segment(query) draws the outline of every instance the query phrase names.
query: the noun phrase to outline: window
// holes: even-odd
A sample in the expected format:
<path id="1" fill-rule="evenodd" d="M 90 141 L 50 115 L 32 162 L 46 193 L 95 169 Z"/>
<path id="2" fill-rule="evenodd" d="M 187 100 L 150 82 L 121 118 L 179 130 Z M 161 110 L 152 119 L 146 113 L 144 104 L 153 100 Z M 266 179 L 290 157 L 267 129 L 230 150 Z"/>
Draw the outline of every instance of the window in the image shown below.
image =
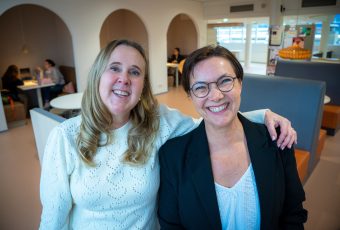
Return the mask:
<path id="1" fill-rule="evenodd" d="M 245 31 L 244 27 L 241 27 L 237 26 L 239 27 L 218 27 L 217 30 L 217 39 L 219 43 L 244 43 L 245 41 Z"/>
<path id="2" fill-rule="evenodd" d="M 217 30 L 217 41 L 221 44 L 226 43 L 224 44 L 233 43 L 245 43 L 246 35 L 246 29 L 247 28 L 238 26 L 239 27 L 218 27 Z M 269 26 L 266 24 L 254 24 L 252 27 L 252 43 L 259 43 L 268 44 L 269 30 Z"/>
<path id="3" fill-rule="evenodd" d="M 329 44 L 329 45 L 340 46 L 340 14 L 337 14 L 334 19 L 333 23 L 330 24 Z"/>
<path id="4" fill-rule="evenodd" d="M 252 43 L 255 43 L 268 44 L 269 32 L 269 28 L 268 24 L 254 24 L 252 28 Z"/>
<path id="5" fill-rule="evenodd" d="M 328 45 L 333 46 L 340 46 L 340 14 L 336 15 L 333 22 L 329 25 L 330 29 L 328 40 Z M 318 47 L 320 45 L 320 41 L 322 38 L 322 27 L 324 26 L 322 22 L 316 22 L 315 25 L 315 32 L 314 43 L 314 47 Z"/>

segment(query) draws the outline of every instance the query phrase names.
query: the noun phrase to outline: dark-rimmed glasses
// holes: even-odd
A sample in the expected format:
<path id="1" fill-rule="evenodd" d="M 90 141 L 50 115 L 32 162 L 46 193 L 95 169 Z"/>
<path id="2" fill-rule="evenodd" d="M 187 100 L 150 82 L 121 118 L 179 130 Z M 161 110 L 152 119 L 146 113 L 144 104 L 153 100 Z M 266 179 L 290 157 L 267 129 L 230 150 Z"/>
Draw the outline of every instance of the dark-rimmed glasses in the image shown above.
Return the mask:
<path id="1" fill-rule="evenodd" d="M 218 89 L 222 92 L 228 92 L 232 90 L 234 86 L 234 80 L 238 78 L 236 77 L 226 76 L 222 76 L 215 82 L 208 82 L 210 83 L 204 82 L 196 82 L 195 85 L 194 83 L 190 89 L 195 96 L 199 98 L 203 98 L 207 96 L 209 94 L 210 90 L 210 84 L 215 83 Z"/>

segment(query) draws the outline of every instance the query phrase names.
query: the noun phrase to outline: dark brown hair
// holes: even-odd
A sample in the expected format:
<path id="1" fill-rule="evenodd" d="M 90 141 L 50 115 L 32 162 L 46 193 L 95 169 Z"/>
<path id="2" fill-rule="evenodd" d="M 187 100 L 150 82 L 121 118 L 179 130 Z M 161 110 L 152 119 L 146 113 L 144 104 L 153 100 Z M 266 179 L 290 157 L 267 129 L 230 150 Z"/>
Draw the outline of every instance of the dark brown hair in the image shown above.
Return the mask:
<path id="1" fill-rule="evenodd" d="M 48 63 L 49 63 L 49 66 L 50 64 L 53 68 L 55 66 L 55 62 L 54 61 L 50 59 L 48 59 L 44 60 Z"/>
<path id="2" fill-rule="evenodd" d="M 193 72 L 196 65 L 200 62 L 209 58 L 214 57 L 220 57 L 225 59 L 229 61 L 230 62 L 235 73 L 237 78 L 241 81 L 243 80 L 243 69 L 241 65 L 235 56 L 227 49 L 221 46 L 210 45 L 202 48 L 198 49 L 190 54 L 186 59 L 185 63 L 184 64 L 182 76 L 182 85 L 185 91 L 186 91 L 189 96 L 190 92 L 190 77 Z"/>

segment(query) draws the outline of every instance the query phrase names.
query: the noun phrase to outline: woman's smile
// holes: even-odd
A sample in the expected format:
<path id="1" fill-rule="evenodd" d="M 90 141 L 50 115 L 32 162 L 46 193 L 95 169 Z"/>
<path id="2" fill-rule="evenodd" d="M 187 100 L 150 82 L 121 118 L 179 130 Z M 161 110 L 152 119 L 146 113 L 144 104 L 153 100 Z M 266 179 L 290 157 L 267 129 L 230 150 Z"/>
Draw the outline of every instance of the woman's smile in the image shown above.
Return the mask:
<path id="1" fill-rule="evenodd" d="M 112 90 L 112 91 L 114 95 L 121 97 L 125 97 L 130 96 L 131 93 L 125 90 L 115 89 Z"/>
<path id="2" fill-rule="evenodd" d="M 208 106 L 207 109 L 211 112 L 215 113 L 219 113 L 223 111 L 223 112 L 226 111 L 230 103 L 229 102 L 218 106 Z"/>

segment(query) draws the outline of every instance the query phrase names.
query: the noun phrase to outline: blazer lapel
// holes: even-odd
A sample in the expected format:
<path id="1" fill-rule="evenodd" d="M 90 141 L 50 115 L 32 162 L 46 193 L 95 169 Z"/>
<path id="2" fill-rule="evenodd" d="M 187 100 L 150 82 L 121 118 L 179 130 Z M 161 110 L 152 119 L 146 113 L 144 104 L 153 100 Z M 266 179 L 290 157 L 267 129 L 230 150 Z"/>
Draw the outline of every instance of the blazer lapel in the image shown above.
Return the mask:
<path id="1" fill-rule="evenodd" d="M 207 137 L 206 135 L 204 121 L 202 121 L 198 128 L 194 131 L 192 138 L 189 148 L 189 156 L 188 163 L 190 168 L 192 172 L 192 178 L 196 191 L 201 202 L 208 220 L 211 225 L 211 229 L 221 229 L 221 223 L 216 194 L 212 170 Z"/>
<path id="2" fill-rule="evenodd" d="M 258 192 L 260 204 L 261 214 L 261 226 L 267 222 L 271 220 L 271 213 L 273 212 L 274 206 L 273 206 L 276 194 L 275 189 L 275 184 L 274 184 L 276 168 L 275 160 L 276 156 L 275 156 L 273 148 L 269 145 L 266 133 L 257 127 L 252 123 L 248 120 L 243 117 L 239 113 L 239 117 L 242 123 L 244 131 L 246 136 L 249 153 L 251 160 L 253 168 Z"/>

